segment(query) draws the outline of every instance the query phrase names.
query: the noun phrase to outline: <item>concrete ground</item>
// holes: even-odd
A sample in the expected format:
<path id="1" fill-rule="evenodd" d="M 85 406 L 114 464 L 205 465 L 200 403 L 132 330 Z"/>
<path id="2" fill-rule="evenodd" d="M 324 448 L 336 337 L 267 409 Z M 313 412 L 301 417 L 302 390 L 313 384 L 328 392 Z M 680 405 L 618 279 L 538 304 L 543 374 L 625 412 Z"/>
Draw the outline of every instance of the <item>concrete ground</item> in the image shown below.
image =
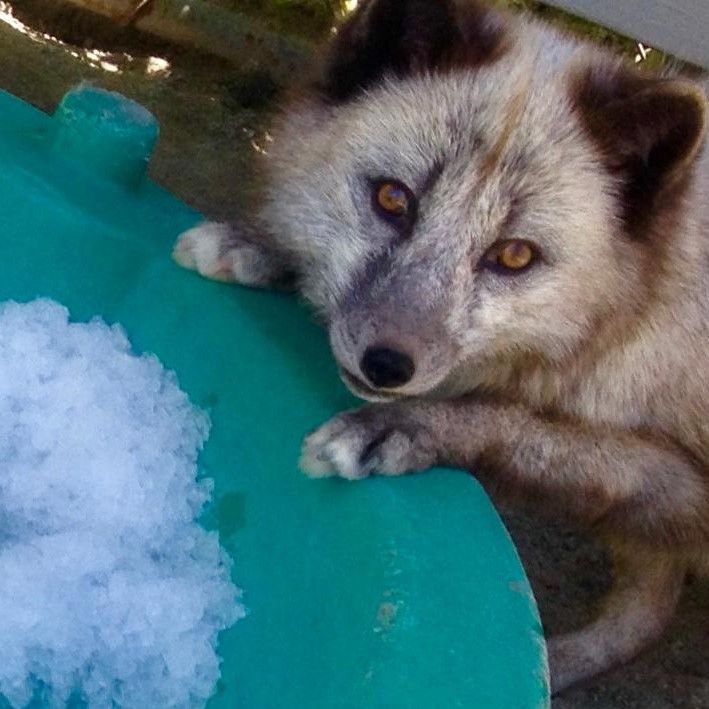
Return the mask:
<path id="1" fill-rule="evenodd" d="M 0 87 L 50 112 L 67 89 L 83 79 L 123 93 L 146 105 L 159 117 L 163 133 L 151 167 L 152 176 L 179 196 L 211 216 L 228 218 L 247 194 L 254 165 L 267 141 L 268 114 L 259 105 L 270 91 L 267 82 L 247 80 L 228 64 L 124 33 L 110 41 L 94 40 L 92 48 L 76 44 L 77 30 L 65 45 L 51 37 L 52 27 L 43 26 L 44 35 L 10 16 L 10 4 L 0 1 Z M 709 582 L 689 581 L 677 615 L 665 637 L 639 659 L 584 688 L 577 689 L 554 701 L 554 709 L 658 709 L 672 707 L 684 709 L 709 709 Z M 609 572 L 602 551 L 590 540 L 565 527 L 518 514 L 505 516 L 533 585 L 548 633 L 576 628 L 591 616 L 593 605 L 609 584 Z"/>

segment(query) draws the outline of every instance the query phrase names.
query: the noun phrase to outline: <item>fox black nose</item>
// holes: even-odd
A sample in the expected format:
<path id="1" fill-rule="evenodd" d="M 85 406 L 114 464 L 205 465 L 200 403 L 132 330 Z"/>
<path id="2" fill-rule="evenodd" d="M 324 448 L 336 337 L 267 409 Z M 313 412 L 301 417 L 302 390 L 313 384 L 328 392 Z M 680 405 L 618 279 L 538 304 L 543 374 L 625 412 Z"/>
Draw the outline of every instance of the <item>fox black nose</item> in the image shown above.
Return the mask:
<path id="1" fill-rule="evenodd" d="M 360 364 L 361 371 L 374 386 L 380 388 L 394 388 L 402 386 L 412 379 L 415 369 L 412 359 L 406 354 L 384 347 L 369 347 L 365 351 Z"/>

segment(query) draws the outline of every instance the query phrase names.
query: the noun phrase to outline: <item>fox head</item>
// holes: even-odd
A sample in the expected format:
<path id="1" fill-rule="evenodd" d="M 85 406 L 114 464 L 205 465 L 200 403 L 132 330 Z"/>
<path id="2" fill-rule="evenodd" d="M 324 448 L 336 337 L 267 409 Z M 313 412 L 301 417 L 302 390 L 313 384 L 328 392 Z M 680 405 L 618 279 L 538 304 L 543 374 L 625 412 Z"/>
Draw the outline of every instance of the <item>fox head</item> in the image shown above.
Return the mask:
<path id="1" fill-rule="evenodd" d="M 504 16 L 466 0 L 365 0 L 334 36 L 315 87 L 296 100 L 282 123 L 272 162 L 267 217 L 297 266 L 301 291 L 324 316 L 343 378 L 354 393 L 369 400 L 431 395 L 483 385 L 484 374 L 496 362 L 513 369 L 532 361 L 559 368 L 592 345 L 600 330 L 614 323 L 620 329 L 640 316 L 660 286 L 672 254 L 686 247 L 681 242 L 683 205 L 692 189 L 692 176 L 704 138 L 707 100 L 704 91 L 691 82 L 642 74 L 601 53 L 531 21 Z"/>

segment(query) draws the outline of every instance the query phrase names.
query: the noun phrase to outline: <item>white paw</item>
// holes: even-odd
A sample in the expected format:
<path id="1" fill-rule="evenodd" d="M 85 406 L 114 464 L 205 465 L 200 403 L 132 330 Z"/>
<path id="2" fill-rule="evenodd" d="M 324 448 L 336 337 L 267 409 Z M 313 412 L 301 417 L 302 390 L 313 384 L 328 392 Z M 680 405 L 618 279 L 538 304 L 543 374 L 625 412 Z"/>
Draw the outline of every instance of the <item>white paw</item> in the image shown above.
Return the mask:
<path id="1" fill-rule="evenodd" d="M 305 438 L 300 463 L 301 469 L 308 475 L 315 478 L 337 476 L 352 480 L 363 478 L 374 472 L 389 475 L 397 475 L 412 470 L 418 470 L 430 466 L 432 460 L 416 435 L 405 431 L 386 415 L 382 415 L 375 407 L 366 407 L 358 411 L 345 413 L 333 419 Z M 373 411 L 377 412 L 372 416 L 366 415 Z"/>
<path id="2" fill-rule="evenodd" d="M 233 270 L 232 258 L 229 249 L 229 243 L 231 236 L 231 229 L 227 224 L 212 222 L 206 222 L 183 233 L 179 236 L 172 254 L 174 260 L 180 265 L 188 269 L 195 270 L 205 277 L 221 281 L 235 281 L 236 277 Z"/>
<path id="3" fill-rule="evenodd" d="M 226 282 L 235 282 L 246 286 L 267 287 L 276 284 L 283 266 L 274 260 L 264 249 L 252 243 L 240 240 L 238 231 L 232 225 L 214 222 L 206 222 L 181 234 L 173 250 L 173 259 L 181 266 L 193 270 L 210 279 Z"/>

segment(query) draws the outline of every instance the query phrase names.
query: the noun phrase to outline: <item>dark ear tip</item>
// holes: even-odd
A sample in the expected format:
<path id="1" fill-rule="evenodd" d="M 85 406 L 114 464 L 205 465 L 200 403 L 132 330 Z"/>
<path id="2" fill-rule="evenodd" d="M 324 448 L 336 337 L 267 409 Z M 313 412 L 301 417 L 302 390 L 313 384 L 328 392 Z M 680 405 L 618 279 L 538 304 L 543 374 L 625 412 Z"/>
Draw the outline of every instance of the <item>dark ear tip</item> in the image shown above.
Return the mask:
<path id="1" fill-rule="evenodd" d="M 709 112 L 709 104 L 706 93 L 700 85 L 691 81 L 683 79 L 670 79 L 659 81 L 641 93 L 649 105 L 649 111 L 655 110 L 658 114 L 664 109 L 669 114 L 674 116 L 675 124 L 681 127 L 686 139 L 686 153 L 683 163 L 691 162 L 696 155 L 705 137 L 707 130 L 707 119 Z M 637 100 L 642 100 L 640 95 Z"/>
<path id="2" fill-rule="evenodd" d="M 583 127 L 596 146 L 600 158 L 609 170 L 620 178 L 620 201 L 627 232 L 636 237 L 647 232 L 647 226 L 660 209 L 667 210 L 684 187 L 706 138 L 708 124 L 709 108 L 706 92 L 699 84 L 686 79 L 664 78 L 642 73 L 629 67 L 602 62 L 594 66 L 587 66 L 579 73 L 572 76 L 571 91 L 572 104 L 578 112 Z"/>
<path id="3" fill-rule="evenodd" d="M 610 124 L 617 128 L 616 122 L 625 126 L 634 120 L 650 124 L 661 119 L 668 123 L 684 124 L 701 141 L 708 123 L 709 103 L 705 90 L 697 83 L 684 78 L 664 78 L 646 74 L 624 64 L 608 63 L 601 62 L 584 68 L 571 76 L 571 103 L 580 111 L 585 121 L 598 122 L 606 126 L 600 125 L 607 132 L 609 118 L 617 118 Z M 621 114 L 630 112 L 625 118 Z"/>
<path id="4" fill-rule="evenodd" d="M 701 119 L 702 125 L 706 126 L 709 109 L 709 100 L 706 93 L 701 86 L 694 82 L 682 79 L 675 79 L 667 82 L 667 86 L 668 96 L 682 102 L 686 109 L 695 112 Z"/>
<path id="5" fill-rule="evenodd" d="M 472 67 L 492 62 L 502 53 L 504 34 L 500 16 L 478 0 L 364 0 L 339 28 L 326 52 L 320 80 L 314 86 L 327 101 L 343 102 L 375 84 L 386 74 L 404 78 L 414 74 L 446 68 L 454 63 Z"/>
<path id="6" fill-rule="evenodd" d="M 685 102 L 688 108 L 692 108 L 703 114 L 707 111 L 707 97 L 705 92 L 700 85 L 690 80 L 679 78 L 673 78 L 671 79 L 647 79 L 645 88 L 638 94 L 654 94 L 658 96 L 664 96 L 671 100 L 676 100 Z"/>

